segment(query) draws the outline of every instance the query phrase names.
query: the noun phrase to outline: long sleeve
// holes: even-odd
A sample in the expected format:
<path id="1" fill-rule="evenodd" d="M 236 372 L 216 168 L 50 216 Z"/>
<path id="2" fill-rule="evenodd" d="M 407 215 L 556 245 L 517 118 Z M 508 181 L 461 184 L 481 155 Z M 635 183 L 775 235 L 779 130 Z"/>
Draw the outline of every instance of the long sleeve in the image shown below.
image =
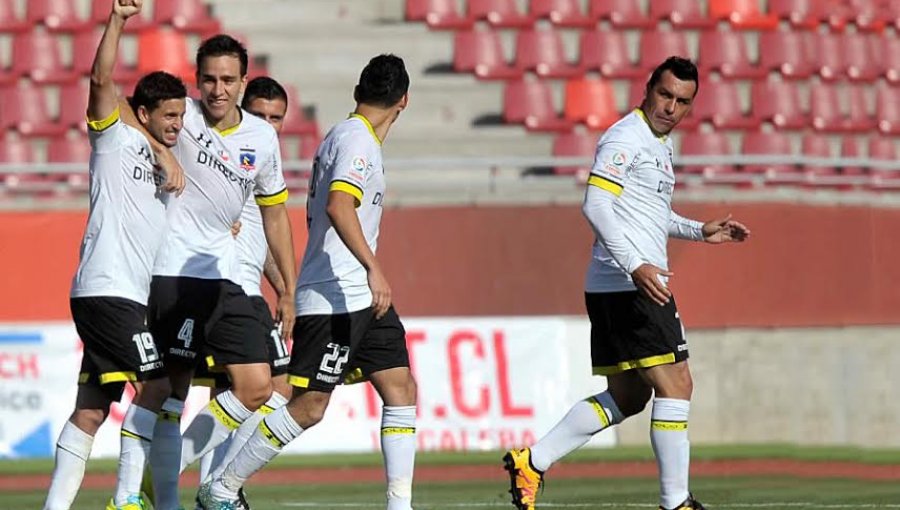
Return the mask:
<path id="1" fill-rule="evenodd" d="M 583 204 L 582 211 L 595 233 L 599 241 L 626 272 L 630 274 L 645 262 L 626 239 L 622 228 L 613 210 L 613 204 L 618 197 L 613 193 L 595 186 L 588 186 Z"/>
<path id="2" fill-rule="evenodd" d="M 698 221 L 689 219 L 681 216 L 672 210 L 668 226 L 668 233 L 669 237 L 680 239 L 698 241 L 703 241 L 704 237 L 702 231 L 703 223 Z"/>

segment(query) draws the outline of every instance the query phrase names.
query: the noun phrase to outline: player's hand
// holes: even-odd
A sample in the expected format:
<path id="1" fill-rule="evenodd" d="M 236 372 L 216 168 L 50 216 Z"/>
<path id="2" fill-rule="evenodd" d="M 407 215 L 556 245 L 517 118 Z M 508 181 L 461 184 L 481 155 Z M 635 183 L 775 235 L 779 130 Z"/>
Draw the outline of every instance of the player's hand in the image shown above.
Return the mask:
<path id="1" fill-rule="evenodd" d="M 732 220 L 730 213 L 727 217 L 713 220 L 707 222 L 703 225 L 702 229 L 705 242 L 713 244 L 718 244 L 730 242 L 742 242 L 749 238 L 750 230 L 744 225 L 736 221 Z"/>
<path id="2" fill-rule="evenodd" d="M 281 295 L 278 299 L 275 316 L 275 322 L 280 324 L 280 332 L 282 340 L 286 343 L 291 342 L 293 328 L 296 316 L 294 299 L 294 295 Z"/>
<path id="3" fill-rule="evenodd" d="M 113 13 L 124 19 L 127 19 L 141 12 L 143 0 L 113 0 Z"/>
<path id="4" fill-rule="evenodd" d="M 231 233 L 234 238 L 236 238 L 240 232 L 242 225 L 241 221 L 237 220 L 232 224 L 231 229 Z"/>
<path id="5" fill-rule="evenodd" d="M 163 171 L 167 177 L 163 189 L 167 192 L 174 192 L 176 196 L 180 196 L 186 186 L 186 181 L 183 168 L 172 153 L 168 150 L 156 151 L 157 164 Z"/>
<path id="6" fill-rule="evenodd" d="M 379 267 L 376 266 L 369 269 L 368 274 L 368 284 L 373 296 L 372 306 L 376 320 L 382 318 L 387 312 L 391 305 L 391 289 L 387 281 Z"/>
<path id="7" fill-rule="evenodd" d="M 671 293 L 667 287 L 660 281 L 659 275 L 669 277 L 674 276 L 674 273 L 667 271 L 648 263 L 644 263 L 635 270 L 632 274 L 633 281 L 637 288 L 655 302 L 661 306 L 667 304 L 671 297 Z"/>

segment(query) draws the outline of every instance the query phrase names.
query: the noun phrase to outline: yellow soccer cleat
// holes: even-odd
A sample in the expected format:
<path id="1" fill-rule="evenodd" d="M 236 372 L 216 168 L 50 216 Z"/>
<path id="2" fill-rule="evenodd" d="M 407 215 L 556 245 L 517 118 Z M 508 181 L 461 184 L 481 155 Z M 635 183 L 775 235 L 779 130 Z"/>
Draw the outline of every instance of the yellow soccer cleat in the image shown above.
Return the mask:
<path id="1" fill-rule="evenodd" d="M 128 497 L 125 504 L 121 506 L 115 506 L 113 499 L 110 499 L 106 507 L 106 510 L 149 510 L 140 496 L 135 495 Z"/>
<path id="2" fill-rule="evenodd" d="M 504 457 L 504 467 L 510 476 L 512 503 L 520 510 L 534 510 L 538 491 L 542 488 L 543 478 L 543 473 L 534 468 L 531 463 L 531 452 L 529 448 L 509 450 Z"/>

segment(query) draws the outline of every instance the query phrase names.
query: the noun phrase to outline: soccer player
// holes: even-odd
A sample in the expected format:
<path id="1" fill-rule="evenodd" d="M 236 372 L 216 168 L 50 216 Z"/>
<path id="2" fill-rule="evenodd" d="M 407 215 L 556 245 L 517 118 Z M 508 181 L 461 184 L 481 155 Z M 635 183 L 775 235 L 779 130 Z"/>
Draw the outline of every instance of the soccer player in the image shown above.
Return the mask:
<path id="1" fill-rule="evenodd" d="M 704 509 L 688 490 L 689 446 L 687 430 L 692 384 L 688 363 L 688 348 L 675 302 L 666 282 L 674 275 L 668 269 L 666 246 L 668 237 L 718 244 L 745 241 L 751 232 L 744 226 L 728 217 L 703 223 L 684 218 L 673 212 L 671 204 L 675 181 L 671 131 L 689 112 L 698 90 L 698 72 L 693 62 L 672 56 L 656 68 L 647 83 L 642 104 L 611 127 L 599 140 L 582 210 L 597 236 L 587 274 L 585 299 L 590 320 L 593 374 L 607 376 L 608 390 L 575 404 L 555 427 L 532 447 L 509 451 L 503 459 L 510 475 L 513 504 L 522 510 L 535 508 L 535 500 L 545 472 L 556 461 L 588 441 L 594 434 L 640 412 L 653 395 L 650 435 L 659 470 L 660 510 Z"/>
<path id="2" fill-rule="evenodd" d="M 268 342 L 269 360 L 274 392 L 269 402 L 261 407 L 225 441 L 201 459 L 201 482 L 206 480 L 209 474 L 214 473 L 236 454 L 265 415 L 286 403 L 293 390 L 287 380 L 287 367 L 290 357 L 286 345 L 280 335 L 262 293 L 260 284 L 263 273 L 279 297 L 285 292 L 285 282 L 268 251 L 259 208 L 254 199 L 250 198 L 245 204 L 241 216 L 242 227 L 237 237 L 240 283 L 246 294 L 250 296 L 259 319 L 271 333 Z M 267 77 L 257 77 L 248 82 L 243 97 L 241 107 L 248 112 L 266 121 L 280 134 L 287 110 L 288 98 L 285 89 L 274 79 Z M 203 373 L 207 366 L 200 364 L 193 381 L 203 380 L 214 385 L 212 391 L 217 394 L 231 386 L 224 374 Z"/>
<path id="3" fill-rule="evenodd" d="M 121 452 L 113 509 L 142 510 L 140 495 L 141 473 L 149 455 L 150 441 L 161 405 L 171 389 L 153 336 L 144 324 L 153 260 L 164 237 L 167 203 L 170 193 L 184 188 L 183 172 L 175 160 L 166 161 L 165 172 L 160 166 L 167 154 L 156 155 L 143 134 L 121 122 L 115 83 L 111 79 L 121 34 L 127 19 L 141 11 L 141 0 L 113 0 L 112 10 L 93 63 L 87 117 L 92 152 L 90 162 L 90 210 L 81 249 L 79 266 L 72 282 L 70 305 L 76 328 L 85 346 L 75 407 L 57 442 L 56 463 L 44 510 L 68 510 L 80 487 L 95 434 L 108 415 L 111 403 L 120 400 L 127 381 L 134 386 L 135 396 L 125 415 L 121 430 Z M 174 146 L 181 128 L 187 89 L 179 79 L 161 71 L 144 76 L 137 84 L 131 103 L 142 125 L 159 145 Z"/>
<path id="4" fill-rule="evenodd" d="M 317 150 L 310 182 L 307 209 L 309 236 L 296 291 L 298 312 L 288 378 L 295 390 L 288 404 L 267 416 L 222 474 L 201 486 L 200 501 L 206 510 L 242 508 L 236 494 L 248 478 L 263 467 L 302 432 L 320 422 L 335 386 L 346 379 L 369 379 L 384 402 L 381 434 L 387 482 L 387 509 L 410 510 L 415 449 L 416 385 L 410 371 L 403 327 L 391 303 L 391 289 L 375 256 L 385 190 L 381 145 L 395 121 L 408 104 L 409 78 L 402 59 L 393 55 L 381 55 L 371 59 L 362 72 L 354 93 L 356 108 L 348 119 L 333 127 Z"/>
<path id="5" fill-rule="evenodd" d="M 166 240 L 154 266 L 148 312 L 149 327 L 162 347 L 174 394 L 164 407 L 173 418 L 180 415 L 196 362 L 226 369 L 233 387 L 213 398 L 184 432 L 182 448 L 177 419 L 157 422 L 151 464 L 156 508 L 178 508 L 177 482 L 180 470 L 222 442 L 272 396 L 272 388 L 267 343 L 271 332 L 258 318 L 252 301 L 238 284 L 237 246 L 231 232 L 232 224 L 238 219 L 249 196 L 254 195 L 260 211 L 267 244 L 283 278 L 289 282 L 295 278 L 294 257 L 290 223 L 285 204 L 288 194 L 283 177 L 277 134 L 268 123 L 252 115 L 245 115 L 237 104 L 247 79 L 248 56 L 245 47 L 228 35 L 216 35 L 204 41 L 197 51 L 197 83 L 201 99 L 188 99 L 183 129 L 173 152 L 184 168 L 187 184 L 181 197 L 167 209 L 169 225 Z M 295 317 L 293 288 L 286 288 L 277 303 L 277 317 L 284 325 L 283 339 L 288 340 Z"/>

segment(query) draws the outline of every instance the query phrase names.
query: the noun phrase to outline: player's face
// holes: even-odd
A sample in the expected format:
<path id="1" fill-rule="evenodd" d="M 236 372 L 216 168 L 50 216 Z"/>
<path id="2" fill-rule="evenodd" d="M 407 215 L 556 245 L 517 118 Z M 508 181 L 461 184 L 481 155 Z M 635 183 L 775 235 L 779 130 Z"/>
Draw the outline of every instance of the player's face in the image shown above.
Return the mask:
<path id="1" fill-rule="evenodd" d="M 697 84 L 691 80 L 680 80 L 669 70 L 663 72 L 658 82 L 647 93 L 642 108 L 653 130 L 658 134 L 665 135 L 669 133 L 690 111 L 697 88 Z"/>
<path id="2" fill-rule="evenodd" d="M 203 60 L 198 71 L 198 88 L 200 92 L 202 105 L 209 121 L 217 122 L 223 119 L 236 108 L 238 101 L 246 81 L 246 76 L 241 76 L 241 67 L 239 58 L 233 55 L 209 56 Z"/>
<path id="3" fill-rule="evenodd" d="M 170 99 L 161 101 L 157 107 L 151 111 L 148 111 L 144 108 L 140 106 L 138 114 L 139 118 L 150 134 L 159 142 L 168 147 L 172 147 L 176 145 L 179 133 L 183 126 L 183 118 L 185 111 L 185 99 Z"/>
<path id="4" fill-rule="evenodd" d="M 252 99 L 245 108 L 249 112 L 254 115 L 261 118 L 267 122 L 280 134 L 285 118 L 287 106 L 285 101 L 279 97 L 271 100 L 259 97 Z"/>

